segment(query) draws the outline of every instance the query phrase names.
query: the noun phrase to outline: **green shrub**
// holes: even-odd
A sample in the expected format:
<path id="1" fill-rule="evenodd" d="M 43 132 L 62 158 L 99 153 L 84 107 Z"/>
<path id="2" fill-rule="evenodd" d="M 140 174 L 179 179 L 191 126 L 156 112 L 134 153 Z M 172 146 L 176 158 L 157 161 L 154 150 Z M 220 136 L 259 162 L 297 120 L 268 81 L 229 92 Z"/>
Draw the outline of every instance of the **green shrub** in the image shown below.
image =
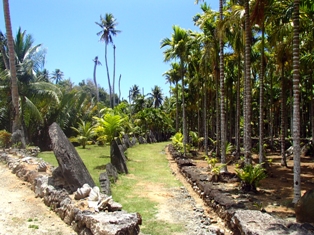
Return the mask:
<path id="1" fill-rule="evenodd" d="M 205 159 L 209 165 L 210 170 L 211 174 L 215 177 L 215 181 L 218 181 L 218 177 L 222 168 L 227 164 L 223 164 L 217 165 L 218 161 L 218 159 L 214 157 L 210 158 L 207 156 L 205 156 Z"/>
<path id="2" fill-rule="evenodd" d="M 5 130 L 0 130 L 0 147 L 5 147 L 5 148 L 9 147 L 11 138 L 11 133 L 10 133 Z"/>
<path id="3" fill-rule="evenodd" d="M 249 165 L 245 165 L 243 169 L 239 169 L 235 170 L 238 177 L 240 178 L 241 182 L 241 189 L 244 191 L 255 191 L 261 180 L 267 177 L 267 175 L 264 168 L 263 169 L 262 164 L 257 164 L 254 166 L 250 164 Z"/>
<path id="4" fill-rule="evenodd" d="M 183 134 L 179 132 L 177 132 L 172 138 L 171 136 L 172 143 L 175 149 L 179 151 L 183 151 Z"/>

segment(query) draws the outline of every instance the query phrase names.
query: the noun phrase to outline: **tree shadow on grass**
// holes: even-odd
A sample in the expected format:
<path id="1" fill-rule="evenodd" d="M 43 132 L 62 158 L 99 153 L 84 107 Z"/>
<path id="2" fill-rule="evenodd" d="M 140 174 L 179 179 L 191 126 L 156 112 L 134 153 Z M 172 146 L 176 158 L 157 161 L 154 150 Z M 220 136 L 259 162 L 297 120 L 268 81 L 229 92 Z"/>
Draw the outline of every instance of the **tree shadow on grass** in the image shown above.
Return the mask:
<path id="1" fill-rule="evenodd" d="M 98 166 L 97 166 L 93 169 L 96 170 L 105 170 L 106 169 L 106 165 L 100 165 Z"/>
<path id="2" fill-rule="evenodd" d="M 99 158 L 110 158 L 110 156 L 108 155 L 103 155 L 99 156 Z"/>

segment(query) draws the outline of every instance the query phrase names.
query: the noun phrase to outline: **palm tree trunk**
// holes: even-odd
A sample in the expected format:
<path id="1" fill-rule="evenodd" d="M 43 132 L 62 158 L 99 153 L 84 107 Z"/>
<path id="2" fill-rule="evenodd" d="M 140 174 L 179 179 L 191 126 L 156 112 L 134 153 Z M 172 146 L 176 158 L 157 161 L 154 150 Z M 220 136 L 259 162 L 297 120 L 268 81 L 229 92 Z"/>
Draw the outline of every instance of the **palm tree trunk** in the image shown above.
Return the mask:
<path id="1" fill-rule="evenodd" d="M 14 42 L 12 34 L 11 21 L 10 17 L 9 0 L 3 0 L 3 6 L 5 21 L 6 33 L 9 52 L 9 63 L 11 79 L 11 94 L 13 106 L 13 118 L 12 133 L 13 133 L 20 129 L 19 108 L 19 97 L 17 81 L 15 59 Z"/>
<path id="2" fill-rule="evenodd" d="M 121 75 L 120 73 L 119 80 L 119 103 L 121 99 Z"/>
<path id="3" fill-rule="evenodd" d="M 116 63 L 115 55 L 115 51 L 116 47 L 117 46 L 113 45 L 114 53 L 114 60 L 113 75 L 113 82 L 112 86 L 113 92 L 112 90 L 113 102 L 113 109 L 115 106 L 115 61 Z"/>
<path id="4" fill-rule="evenodd" d="M 175 97 L 176 99 L 176 134 L 179 130 L 179 105 L 178 101 L 179 93 L 178 87 L 178 83 L 177 81 L 175 87 L 176 91 Z"/>
<path id="5" fill-rule="evenodd" d="M 235 134 L 236 152 L 236 158 L 239 158 L 240 154 L 240 116 L 241 112 L 240 105 L 240 90 L 241 72 L 241 68 L 240 70 L 241 64 L 241 58 L 239 53 L 238 62 L 238 75 L 236 89 L 236 113 Z"/>
<path id="6" fill-rule="evenodd" d="M 222 35 L 219 36 L 220 57 L 219 67 L 220 69 L 220 107 L 221 111 L 220 113 L 221 121 L 220 119 L 221 125 L 221 163 L 224 164 L 221 170 L 222 172 L 226 172 L 227 171 L 226 162 L 226 124 L 225 103 L 225 99 L 224 76 L 224 52 L 223 48 L 224 46 Z M 221 0 L 219 2 L 220 21 L 222 22 L 223 20 L 223 1 Z"/>
<path id="7" fill-rule="evenodd" d="M 184 67 L 184 63 L 181 57 L 181 64 L 180 62 L 181 69 L 180 67 L 181 72 L 182 86 L 182 106 L 183 130 L 183 142 L 184 152 L 184 156 L 186 155 L 186 151 L 187 137 L 187 128 L 186 121 L 187 123 L 186 116 L 185 104 L 184 89 L 184 71 L 183 73 Z"/>
<path id="8" fill-rule="evenodd" d="M 206 80 L 204 83 L 204 94 L 203 111 L 203 118 L 204 134 L 204 147 L 205 155 L 208 156 L 208 137 L 207 120 L 207 91 Z"/>
<path id="9" fill-rule="evenodd" d="M 106 42 L 105 51 L 105 61 L 106 65 L 107 75 L 109 90 L 110 108 L 111 107 L 112 109 L 112 92 L 110 78 L 108 65 L 107 56 L 107 45 L 108 45 Z"/>
<path id="10" fill-rule="evenodd" d="M 220 116 L 220 109 L 219 104 L 220 106 L 219 97 L 219 73 L 216 71 L 215 70 L 216 76 L 215 84 L 216 86 L 216 121 L 216 157 L 219 158 L 220 158 L 220 147 L 221 135 Z"/>
<path id="11" fill-rule="evenodd" d="M 244 151 L 245 163 L 247 164 L 251 164 L 252 162 L 251 151 L 252 142 L 251 144 L 251 131 L 252 133 L 251 126 L 251 117 L 252 113 L 251 106 L 252 101 L 251 78 L 251 63 L 250 59 L 251 53 L 251 33 L 249 7 L 249 0 L 245 0 L 245 55 L 245 94 L 245 126 Z"/>
<path id="12" fill-rule="evenodd" d="M 300 159 L 300 105 L 299 101 L 300 97 L 300 89 L 299 85 L 300 81 L 300 73 L 299 68 L 300 70 L 300 54 L 299 43 L 300 45 L 299 36 L 299 0 L 294 0 L 293 24 L 294 25 L 293 30 L 293 148 L 294 170 L 294 194 L 293 203 L 296 203 L 300 199 L 301 195 Z"/>
<path id="13" fill-rule="evenodd" d="M 98 57 L 96 56 L 94 60 L 94 69 L 93 74 L 94 82 L 96 89 L 96 94 L 97 104 L 99 101 L 99 94 L 97 82 L 96 77 L 96 69 L 98 62 Z"/>
<path id="14" fill-rule="evenodd" d="M 264 156 L 264 149 L 263 145 L 264 133 L 264 120 L 263 116 L 264 100 L 264 37 L 264 20 L 262 23 L 262 38 L 261 55 L 261 59 L 260 78 L 260 85 L 259 110 L 259 163 L 263 163 L 265 161 Z"/>
<path id="15" fill-rule="evenodd" d="M 281 114 L 281 158 L 281 165 L 287 167 L 285 151 L 285 144 L 286 130 L 285 125 L 286 125 L 285 121 L 286 109 L 286 101 L 285 94 L 286 90 L 284 72 L 284 63 L 282 63 L 281 74 Z"/>

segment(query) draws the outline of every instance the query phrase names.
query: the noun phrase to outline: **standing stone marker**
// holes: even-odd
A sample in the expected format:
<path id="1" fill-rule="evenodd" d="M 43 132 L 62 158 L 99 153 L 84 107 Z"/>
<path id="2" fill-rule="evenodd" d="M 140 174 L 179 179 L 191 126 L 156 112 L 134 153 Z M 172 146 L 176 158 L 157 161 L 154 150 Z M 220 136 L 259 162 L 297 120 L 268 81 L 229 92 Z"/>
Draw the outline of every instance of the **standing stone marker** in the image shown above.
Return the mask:
<path id="1" fill-rule="evenodd" d="M 112 156 L 111 157 L 111 162 L 113 166 L 117 169 L 118 173 L 123 173 L 128 174 L 128 169 L 126 163 L 126 158 L 123 151 L 122 146 L 119 146 L 116 140 L 113 140 L 111 144 L 112 144 L 113 152 Z"/>
<path id="2" fill-rule="evenodd" d="M 101 192 L 109 196 L 111 195 L 110 180 L 108 175 L 107 172 L 104 172 L 100 174 L 99 179 L 100 184 Z"/>
<path id="3" fill-rule="evenodd" d="M 114 165 L 111 164 L 113 163 L 110 163 L 106 164 L 106 172 L 110 180 L 115 183 L 116 182 L 118 178 L 118 174 L 117 170 Z"/>
<path id="4" fill-rule="evenodd" d="M 69 190 L 70 188 L 71 193 L 75 192 L 79 188 L 81 188 L 84 184 L 88 184 L 90 186 L 94 188 L 95 184 L 91 176 L 79 155 L 71 142 L 67 138 L 62 130 L 57 123 L 53 123 L 49 128 L 49 135 L 51 139 L 52 147 L 54 153 L 57 159 L 63 177 L 68 184 Z"/>

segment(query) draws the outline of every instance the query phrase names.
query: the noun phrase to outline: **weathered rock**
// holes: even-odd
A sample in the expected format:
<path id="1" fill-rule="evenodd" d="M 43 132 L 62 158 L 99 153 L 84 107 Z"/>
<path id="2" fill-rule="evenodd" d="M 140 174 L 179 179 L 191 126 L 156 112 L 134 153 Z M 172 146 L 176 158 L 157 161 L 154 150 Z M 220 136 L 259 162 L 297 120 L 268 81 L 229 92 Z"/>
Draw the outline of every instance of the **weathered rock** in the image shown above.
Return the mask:
<path id="1" fill-rule="evenodd" d="M 41 197 L 41 198 L 45 195 L 45 191 L 48 186 L 48 176 L 40 176 L 42 177 L 37 177 L 35 180 L 35 196 L 37 197 Z"/>
<path id="2" fill-rule="evenodd" d="M 295 207 L 296 218 L 297 222 L 301 222 L 302 223 L 306 222 L 310 223 L 314 223 L 314 189 L 307 191 L 300 199 L 296 204 Z"/>
<path id="3" fill-rule="evenodd" d="M 76 150 L 72 144 L 67 138 L 57 123 L 53 123 L 49 128 L 49 135 L 51 139 L 53 151 L 57 159 L 62 175 L 66 181 L 71 192 L 75 192 L 79 188 L 88 183 L 92 188 L 95 184 L 92 178 L 82 160 Z"/>
<path id="4" fill-rule="evenodd" d="M 122 209 L 122 205 L 120 203 L 113 201 L 115 200 L 110 199 L 108 202 L 107 207 L 108 207 L 108 211 L 112 212 L 117 211 L 121 211 Z"/>
<path id="5" fill-rule="evenodd" d="M 85 198 L 89 196 L 90 192 L 92 189 L 88 184 L 84 184 L 83 187 L 77 189 L 77 190 L 74 196 L 75 199 L 78 200 Z"/>
<path id="6" fill-rule="evenodd" d="M 110 180 L 108 175 L 107 172 L 104 172 L 100 174 L 99 179 L 100 184 L 101 192 L 107 195 L 111 195 Z"/>
<path id="7" fill-rule="evenodd" d="M 47 165 L 45 162 L 40 162 L 38 165 L 38 171 L 41 172 L 46 172 L 48 166 Z"/>
<path id="8" fill-rule="evenodd" d="M 118 178 L 118 173 L 116 168 L 111 163 L 107 163 L 109 164 L 106 164 L 106 171 L 110 181 L 112 182 L 116 182 Z"/>
<path id="9" fill-rule="evenodd" d="M 133 145 L 132 144 L 129 139 L 129 136 L 126 134 L 124 134 L 123 137 L 123 141 L 122 141 L 128 149 L 129 148 Z"/>
<path id="10" fill-rule="evenodd" d="M 128 214 L 122 211 L 118 211 L 114 212 L 102 212 L 95 214 L 86 214 L 88 215 L 81 214 L 77 216 L 81 217 L 82 225 L 89 229 L 91 232 L 91 234 L 100 234 L 117 235 L 121 234 L 126 235 L 133 235 L 139 233 L 139 228 L 138 223 L 139 219 L 136 213 Z"/>
<path id="11" fill-rule="evenodd" d="M 111 157 L 111 162 L 113 166 L 117 169 L 118 173 L 124 173 L 128 174 L 128 169 L 126 163 L 126 158 L 123 151 L 121 149 L 115 139 L 114 141 L 113 139 L 112 143 L 113 153 Z"/>
<path id="12" fill-rule="evenodd" d="M 139 144 L 147 144 L 147 142 L 145 138 L 141 136 L 138 137 Z"/>
<path id="13" fill-rule="evenodd" d="M 150 143 L 156 143 L 157 141 L 153 132 L 151 131 L 150 130 L 147 134 L 147 142 Z"/>

